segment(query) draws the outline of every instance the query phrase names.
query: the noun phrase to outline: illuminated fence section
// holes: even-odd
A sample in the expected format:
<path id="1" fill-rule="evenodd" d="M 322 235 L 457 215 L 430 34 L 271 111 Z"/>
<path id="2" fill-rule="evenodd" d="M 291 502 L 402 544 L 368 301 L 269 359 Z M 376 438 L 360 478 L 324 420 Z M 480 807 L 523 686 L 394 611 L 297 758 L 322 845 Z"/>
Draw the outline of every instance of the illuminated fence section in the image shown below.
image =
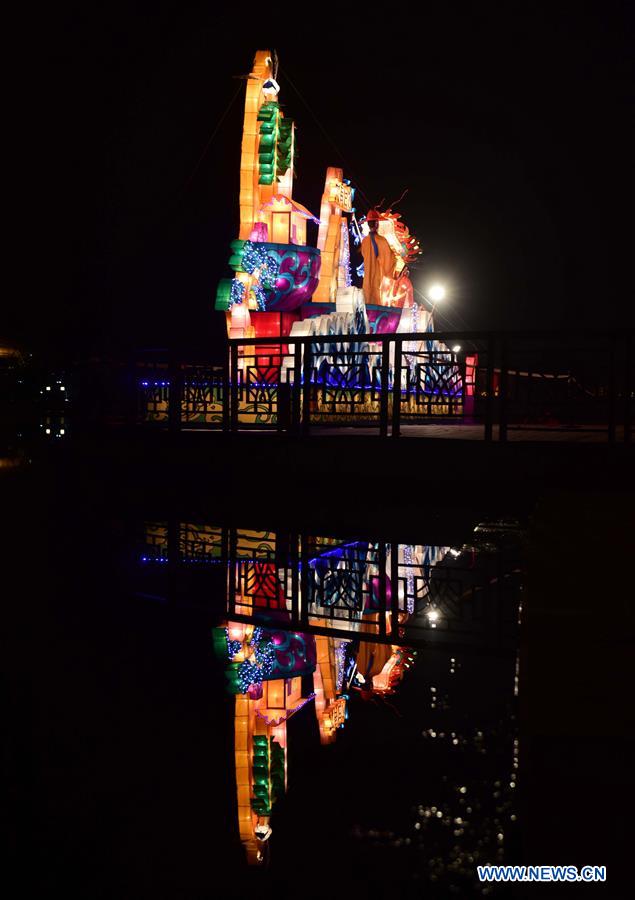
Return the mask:
<path id="1" fill-rule="evenodd" d="M 181 364 L 177 365 L 145 361 L 136 365 L 137 420 L 144 424 L 190 428 L 223 429 L 224 415 L 229 406 L 226 402 L 226 377 L 223 368 L 204 365 Z"/>
<path id="2" fill-rule="evenodd" d="M 461 426 L 443 436 L 467 436 L 488 441 L 559 439 L 569 440 L 585 434 L 609 441 L 631 441 L 634 401 L 633 332 L 628 330 L 618 333 L 558 333 L 554 332 L 369 334 L 231 339 L 225 366 L 145 361 L 137 364 L 137 423 L 173 429 L 199 429 L 232 432 L 253 430 L 306 435 L 344 427 L 360 427 L 382 436 L 426 435 L 425 426 Z"/>
<path id="3" fill-rule="evenodd" d="M 178 541 L 178 550 L 180 558 L 196 563 L 219 562 L 224 557 L 223 528 L 205 524 L 182 523 L 179 528 Z"/>
<path id="4" fill-rule="evenodd" d="M 144 545 L 140 558 L 141 563 L 167 563 L 168 559 L 168 526 L 167 522 L 146 522 L 144 527 L 145 533 Z"/>
<path id="5" fill-rule="evenodd" d="M 396 363 L 401 369 L 400 375 L 402 386 L 399 398 L 392 398 L 392 403 L 399 405 L 399 420 L 405 424 L 432 417 L 450 418 L 463 417 L 466 380 L 466 364 L 459 358 L 457 353 L 445 350 L 435 350 L 433 342 L 429 340 L 427 349 L 410 350 L 406 344 L 402 346 L 401 359 Z"/>
<path id="6" fill-rule="evenodd" d="M 231 429 L 255 427 L 260 428 L 284 428 L 289 426 L 291 420 L 290 399 L 290 387 L 293 383 L 293 359 L 287 356 L 288 349 L 284 344 L 273 347 L 265 345 L 257 347 L 245 346 L 240 354 L 230 354 L 230 423 Z"/>
<path id="7" fill-rule="evenodd" d="M 135 368 L 136 394 L 137 405 L 136 410 L 137 419 L 145 424 L 167 425 L 169 421 L 171 396 L 170 395 L 170 372 L 167 362 L 162 362 L 150 360 L 137 361 Z"/>

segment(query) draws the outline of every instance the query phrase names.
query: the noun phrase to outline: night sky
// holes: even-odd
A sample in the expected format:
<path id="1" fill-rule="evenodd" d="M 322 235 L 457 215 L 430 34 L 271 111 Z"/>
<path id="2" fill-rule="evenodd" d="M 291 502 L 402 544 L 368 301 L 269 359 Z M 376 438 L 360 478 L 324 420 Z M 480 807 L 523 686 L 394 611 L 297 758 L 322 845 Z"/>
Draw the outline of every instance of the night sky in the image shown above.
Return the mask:
<path id="1" fill-rule="evenodd" d="M 139 347 L 179 346 L 189 353 L 217 353 L 224 337 L 223 318 L 212 310 L 217 280 L 228 275 L 229 243 L 237 233 L 239 158 L 245 83 L 233 77 L 248 74 L 256 48 L 276 48 L 280 62 L 281 103 L 297 124 L 296 198 L 317 214 L 327 165 L 341 165 L 357 189 L 357 212 L 409 190 L 399 208 L 425 250 L 412 281 L 421 289 L 438 277 L 451 289 L 439 326 L 488 328 L 623 326 L 632 314 L 632 69 L 629 58 L 634 36 L 626 2 L 569 5 L 502 4 L 462 11 L 458 5 L 397 7 L 387 3 L 373 16 L 367 3 L 339 18 L 334 4 L 258 6 L 228 5 L 220 16 L 211 4 L 198 8 L 181 4 L 105 6 L 98 13 L 88 4 L 56 6 L 49 21 L 25 22 L 16 32 L 20 66 L 13 98 L 21 222 L 14 237 L 25 260 L 2 334 L 43 353 L 79 358 L 95 351 L 114 355 Z"/>

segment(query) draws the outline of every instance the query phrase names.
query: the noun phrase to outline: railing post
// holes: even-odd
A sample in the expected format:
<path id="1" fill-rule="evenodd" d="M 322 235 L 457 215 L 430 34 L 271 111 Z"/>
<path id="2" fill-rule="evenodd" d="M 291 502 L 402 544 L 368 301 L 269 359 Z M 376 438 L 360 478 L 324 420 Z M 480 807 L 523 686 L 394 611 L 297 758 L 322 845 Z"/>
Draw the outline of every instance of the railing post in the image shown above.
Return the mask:
<path id="1" fill-rule="evenodd" d="M 228 567 L 227 578 L 227 610 L 230 617 L 235 610 L 236 605 L 237 575 L 237 533 L 235 527 L 231 526 L 228 530 L 228 556 L 227 563 Z"/>
<path id="2" fill-rule="evenodd" d="M 125 400 L 125 423 L 128 428 L 136 425 L 140 420 L 140 398 L 141 394 L 139 382 L 140 378 L 135 359 L 129 354 L 127 361 L 126 373 L 127 373 L 128 386 L 130 390 L 126 391 Z"/>
<path id="3" fill-rule="evenodd" d="M 487 341 L 486 398 L 484 434 L 485 441 L 491 442 L 493 435 L 493 392 L 494 370 L 495 338 L 493 334 L 489 332 Z"/>
<path id="4" fill-rule="evenodd" d="M 177 601 L 180 566 L 180 522 L 171 514 L 167 523 L 168 590 L 168 600 L 172 605 Z"/>
<path id="5" fill-rule="evenodd" d="M 301 426 L 301 434 L 306 437 L 310 432 L 310 403 L 312 364 L 312 347 L 309 341 L 304 346 L 303 362 L 302 393 Z"/>
<path id="6" fill-rule="evenodd" d="M 238 425 L 238 408 L 239 402 L 238 379 L 238 345 L 234 343 L 230 343 L 230 390 L 229 394 L 230 410 L 230 430 L 233 432 L 237 431 Z"/>
<path id="7" fill-rule="evenodd" d="M 228 432 L 231 426 L 230 409 L 230 363 L 231 345 L 229 345 L 227 353 L 224 354 L 222 374 L 222 428 L 223 432 Z"/>
<path id="8" fill-rule="evenodd" d="M 299 620 L 300 616 L 300 536 L 296 533 L 292 533 L 289 537 L 289 550 L 288 557 L 291 570 L 291 618 L 294 622 Z"/>
<path id="9" fill-rule="evenodd" d="M 181 427 L 181 408 L 183 396 L 183 374 L 181 365 L 177 357 L 171 357 L 169 368 L 169 401 L 168 424 L 170 432 L 178 432 Z"/>
<path id="10" fill-rule="evenodd" d="M 395 337 L 394 345 L 395 347 L 395 353 L 393 377 L 393 398 L 392 421 L 392 437 L 397 439 L 400 435 L 401 394 L 402 356 L 403 339 L 400 337 Z"/>
<path id="11" fill-rule="evenodd" d="M 300 611 L 299 618 L 301 624 L 308 624 L 309 618 L 309 575 L 310 577 L 308 546 L 308 535 L 303 532 L 300 536 L 300 580 L 299 603 Z"/>
<path id="12" fill-rule="evenodd" d="M 612 332 L 610 336 L 609 359 L 609 382 L 608 387 L 609 395 L 608 399 L 609 403 L 608 418 L 608 439 L 609 443 L 615 443 L 616 433 L 616 337 L 616 333 Z"/>
<path id="13" fill-rule="evenodd" d="M 399 609 L 399 561 L 398 557 L 399 551 L 399 543 L 391 543 L 391 597 L 390 602 L 391 622 L 390 633 L 393 638 L 398 638 L 399 634 L 399 623 L 398 619 Z M 408 582 L 408 572 L 406 572 L 406 587 Z M 404 604 L 407 610 L 407 597 Z"/>
<path id="14" fill-rule="evenodd" d="M 221 541 L 220 558 L 223 563 L 227 564 L 229 556 L 229 530 L 228 526 L 222 526 L 221 533 Z"/>
<path id="15" fill-rule="evenodd" d="M 277 421 L 277 432 L 288 431 L 290 426 L 290 417 L 291 413 L 290 408 L 291 397 L 290 390 L 289 371 L 284 364 L 286 356 L 284 352 L 284 346 L 281 342 L 279 346 L 280 354 L 278 364 L 278 383 L 276 395 Z M 287 343 L 286 350 L 288 355 L 289 347 Z"/>
<path id="16" fill-rule="evenodd" d="M 387 555 L 385 542 L 379 540 L 378 547 L 378 571 L 379 615 L 379 634 L 386 637 L 387 592 L 387 583 L 386 560 Z"/>
<path id="17" fill-rule="evenodd" d="M 380 437 L 388 437 L 388 404 L 389 382 L 389 372 L 390 360 L 389 349 L 390 345 L 387 339 L 382 340 L 381 362 L 380 383 Z"/>
<path id="18" fill-rule="evenodd" d="M 507 419 L 508 365 L 508 338 L 504 334 L 501 339 L 501 363 L 499 387 L 499 441 L 503 442 L 507 442 Z"/>
<path id="19" fill-rule="evenodd" d="M 632 375 L 633 359 L 633 333 L 630 329 L 626 334 L 625 341 L 625 363 L 624 386 L 624 443 L 630 443 L 632 438 L 632 406 L 631 393 L 633 389 Z"/>
<path id="20" fill-rule="evenodd" d="M 292 397 L 292 416 L 291 427 L 294 432 L 300 433 L 301 429 L 301 392 L 302 370 L 302 345 L 300 341 L 295 341 L 294 345 L 294 359 L 293 374 Z"/>

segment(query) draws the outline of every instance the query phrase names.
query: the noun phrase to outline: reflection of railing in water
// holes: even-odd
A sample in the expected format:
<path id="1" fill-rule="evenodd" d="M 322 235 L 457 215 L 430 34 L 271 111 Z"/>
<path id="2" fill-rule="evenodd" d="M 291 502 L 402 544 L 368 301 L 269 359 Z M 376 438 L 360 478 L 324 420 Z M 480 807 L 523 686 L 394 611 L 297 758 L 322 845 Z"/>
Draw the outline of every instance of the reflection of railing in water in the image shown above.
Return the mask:
<path id="1" fill-rule="evenodd" d="M 173 587 L 184 573 L 186 594 L 193 589 L 219 600 L 213 632 L 216 655 L 224 664 L 224 679 L 234 704 L 234 752 L 238 831 L 249 865 L 262 865 L 267 859 L 276 802 L 286 789 L 288 720 L 307 705 L 316 719 L 321 744 L 332 744 L 350 717 L 353 728 L 360 699 L 395 709 L 390 696 L 398 693 L 409 668 L 422 659 L 432 685 L 420 695 L 418 715 L 428 703 L 432 717 L 422 738 L 434 741 L 432 757 L 447 733 L 453 753 L 466 752 L 470 737 L 461 718 L 451 720 L 449 686 L 439 668 L 443 668 L 451 680 L 467 660 L 466 650 L 478 648 L 498 658 L 493 674 L 488 660 L 489 679 L 483 682 L 483 696 L 511 697 L 521 574 L 513 559 L 521 533 L 516 523 L 494 523 L 474 529 L 473 542 L 459 549 L 365 539 L 355 540 L 171 521 L 146 524 L 140 568 L 167 573 Z M 471 802 L 480 796 L 478 779 L 462 777 L 430 811 L 420 806 L 421 827 L 426 827 L 425 816 L 444 810 L 444 818 L 461 824 L 468 784 Z M 517 762 L 517 740 L 509 775 L 499 766 L 493 770 L 510 788 L 494 794 L 497 813 L 512 814 Z M 473 722 L 474 754 L 486 752 L 487 724 L 480 718 Z M 210 581 L 188 581 L 187 572 L 214 574 Z M 491 797 L 492 775 L 487 771 L 483 796 Z M 510 745 L 514 735 L 511 718 L 503 740 Z M 472 657 L 478 671 L 482 658 Z"/>
<path id="2" fill-rule="evenodd" d="M 340 541 L 334 538 L 258 531 L 207 525 L 158 523 L 146 527 L 146 544 L 141 556 L 143 566 L 203 572 L 208 566 L 215 572 L 224 570 L 225 612 L 229 619 L 246 622 L 265 621 L 275 611 L 285 610 L 289 627 L 310 633 L 397 644 L 405 646 L 434 643 L 511 647 L 515 645 L 521 569 L 514 560 L 504 562 L 500 554 L 491 554 L 476 564 L 472 556 L 450 548 L 376 541 Z"/>
<path id="3" fill-rule="evenodd" d="M 321 343 L 314 336 L 231 340 L 225 366 L 215 366 L 138 362 L 136 373 L 139 406 L 136 421 L 181 427 L 237 431 L 252 428 L 304 434 L 319 426 L 372 425 L 383 435 L 399 436 L 401 426 L 434 422 L 479 425 L 485 440 L 507 440 L 509 430 L 532 429 L 533 440 L 537 431 L 570 428 L 603 433 L 609 441 L 631 439 L 633 402 L 633 372 L 632 331 L 616 333 L 528 332 L 504 333 L 471 332 L 355 335 L 355 342 Z M 458 341 L 463 349 L 455 352 L 451 349 Z"/>

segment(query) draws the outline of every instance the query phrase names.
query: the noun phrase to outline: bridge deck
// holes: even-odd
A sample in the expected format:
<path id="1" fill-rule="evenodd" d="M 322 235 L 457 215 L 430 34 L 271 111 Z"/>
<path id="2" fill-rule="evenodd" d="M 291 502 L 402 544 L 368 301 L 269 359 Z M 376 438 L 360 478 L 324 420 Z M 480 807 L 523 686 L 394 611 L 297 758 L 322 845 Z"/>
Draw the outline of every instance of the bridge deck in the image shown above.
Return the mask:
<path id="1" fill-rule="evenodd" d="M 540 427 L 532 426 L 508 427 L 506 441 L 511 442 L 555 442 L 578 443 L 607 443 L 607 428 L 588 426 L 545 426 Z M 441 424 L 401 424 L 400 437 L 442 439 L 484 442 L 484 426 L 456 422 Z M 375 437 L 379 434 L 377 426 L 353 426 L 343 425 L 312 425 L 310 431 L 313 436 L 338 437 Z M 254 435 L 279 434 L 274 428 L 249 428 L 240 431 Z M 219 428 L 191 427 L 183 426 L 181 431 L 205 433 L 220 433 Z M 616 442 L 622 442 L 624 437 L 623 428 L 617 426 L 615 436 Z M 492 441 L 499 442 L 499 425 L 494 425 L 492 432 Z"/>
<path id="2" fill-rule="evenodd" d="M 568 427 L 550 426 L 534 427 L 528 426 L 519 428 L 507 427 L 507 441 L 528 441 L 603 442 L 607 442 L 607 429 L 580 426 Z M 446 424 L 402 424 L 400 429 L 401 437 L 435 438 L 476 441 L 482 441 L 484 434 L 483 426 L 458 423 Z M 369 435 L 377 433 L 377 428 L 353 427 L 323 427 L 316 426 L 313 432 L 331 436 L 337 434 L 356 435 Z M 495 442 L 499 439 L 499 427 L 494 425 L 492 437 Z M 620 441 L 623 437 L 623 428 L 616 430 L 616 440 Z"/>

